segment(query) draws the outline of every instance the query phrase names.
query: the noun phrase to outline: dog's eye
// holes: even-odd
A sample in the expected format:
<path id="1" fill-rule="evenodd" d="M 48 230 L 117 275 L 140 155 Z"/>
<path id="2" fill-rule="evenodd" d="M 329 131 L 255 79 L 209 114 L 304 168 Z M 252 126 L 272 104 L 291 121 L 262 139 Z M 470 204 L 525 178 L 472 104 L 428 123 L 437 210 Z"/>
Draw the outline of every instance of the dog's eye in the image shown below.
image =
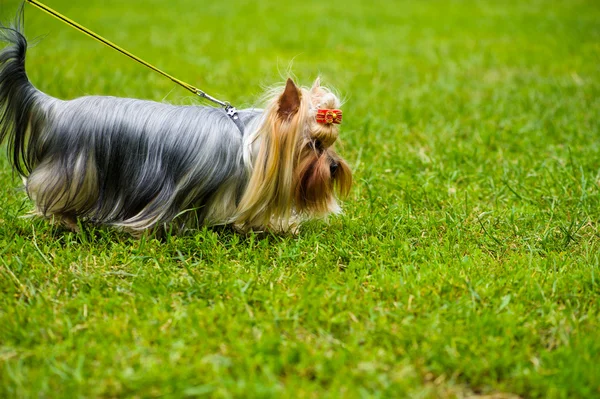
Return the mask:
<path id="1" fill-rule="evenodd" d="M 330 173 L 332 177 L 334 177 L 336 172 L 338 169 L 339 164 L 337 162 L 333 161 L 331 161 L 330 166 Z"/>
<path id="2" fill-rule="evenodd" d="M 313 144 L 315 149 L 319 151 L 321 151 L 323 150 L 323 146 L 320 140 L 315 140 Z"/>

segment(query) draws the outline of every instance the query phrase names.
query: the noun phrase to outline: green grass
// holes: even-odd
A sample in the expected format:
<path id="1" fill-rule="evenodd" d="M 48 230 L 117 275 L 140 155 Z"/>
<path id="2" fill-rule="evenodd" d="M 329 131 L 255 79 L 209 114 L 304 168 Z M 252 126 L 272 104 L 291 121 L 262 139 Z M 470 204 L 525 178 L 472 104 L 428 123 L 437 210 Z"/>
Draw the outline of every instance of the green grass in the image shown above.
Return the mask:
<path id="1" fill-rule="evenodd" d="M 342 216 L 306 225 L 297 237 L 241 235 L 222 229 L 204 229 L 181 236 L 136 240 L 115 231 L 86 229 L 80 234 L 65 232 L 42 220 L 21 218 L 31 207 L 4 155 L 0 161 L 0 397 L 183 397 L 458 397 L 484 395 L 562 398 L 600 396 L 600 7 L 596 1 L 370 1 L 244 2 L 48 0 L 48 4 L 160 67 L 236 105 L 253 105 L 264 86 L 282 81 L 289 69 L 306 86 L 319 74 L 345 97 L 342 152 L 354 169 L 356 183 Z M 162 78 L 27 5 L 26 30 L 30 38 L 45 36 L 28 54 L 28 74 L 38 88 L 57 97 L 71 98 L 87 94 L 105 94 L 190 103 L 188 93 Z M 18 2 L 0 0 L 0 15 L 5 21 L 14 15 Z"/>

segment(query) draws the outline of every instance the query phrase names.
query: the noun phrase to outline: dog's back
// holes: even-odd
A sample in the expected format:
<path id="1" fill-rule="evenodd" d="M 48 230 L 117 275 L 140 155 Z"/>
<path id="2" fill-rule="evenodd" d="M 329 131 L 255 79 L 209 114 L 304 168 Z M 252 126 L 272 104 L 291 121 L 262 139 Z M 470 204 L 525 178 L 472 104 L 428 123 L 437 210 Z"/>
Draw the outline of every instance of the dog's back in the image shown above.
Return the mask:
<path id="1" fill-rule="evenodd" d="M 244 170 L 241 157 L 243 134 L 221 109 L 195 106 L 176 106 L 142 100 L 94 96 L 68 101 L 46 99 L 40 103 L 46 124 L 40 133 L 36 158 L 42 162 L 34 168 L 27 181 L 27 189 L 42 213 L 84 216 L 104 223 L 121 225 L 137 229 L 145 229 L 154 224 L 172 219 L 182 209 L 206 205 L 227 180 L 240 180 L 238 173 Z M 196 216 L 204 217 L 203 212 L 197 212 Z"/>

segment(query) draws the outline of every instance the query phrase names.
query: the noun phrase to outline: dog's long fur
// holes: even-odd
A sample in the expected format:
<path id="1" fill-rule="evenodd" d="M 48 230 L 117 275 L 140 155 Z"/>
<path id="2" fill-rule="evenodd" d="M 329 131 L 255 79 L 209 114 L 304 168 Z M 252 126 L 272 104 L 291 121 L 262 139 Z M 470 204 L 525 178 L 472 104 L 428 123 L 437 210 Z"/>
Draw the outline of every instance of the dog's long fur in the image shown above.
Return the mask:
<path id="1" fill-rule="evenodd" d="M 290 79 L 284 89 L 274 92 L 264 110 L 250 109 L 238 111 L 244 126 L 243 132 L 222 109 L 202 106 L 179 106 L 134 99 L 93 96 L 64 101 L 48 96 L 33 87 L 25 72 L 26 40 L 22 33 L 22 10 L 13 27 L 0 26 L 0 40 L 10 44 L 0 52 L 0 144 L 7 138 L 9 156 L 15 169 L 24 177 L 26 190 L 41 215 L 58 218 L 71 225 L 77 220 L 117 226 L 137 232 L 176 221 L 177 226 L 232 224 L 242 229 L 290 230 L 303 220 L 338 211 L 334 188 L 342 195 L 348 194 L 351 183 L 351 172 L 347 165 L 331 148 L 338 135 L 338 126 L 315 123 L 315 112 L 318 107 L 338 108 L 340 100 L 316 81 L 311 89 L 297 87 Z"/>

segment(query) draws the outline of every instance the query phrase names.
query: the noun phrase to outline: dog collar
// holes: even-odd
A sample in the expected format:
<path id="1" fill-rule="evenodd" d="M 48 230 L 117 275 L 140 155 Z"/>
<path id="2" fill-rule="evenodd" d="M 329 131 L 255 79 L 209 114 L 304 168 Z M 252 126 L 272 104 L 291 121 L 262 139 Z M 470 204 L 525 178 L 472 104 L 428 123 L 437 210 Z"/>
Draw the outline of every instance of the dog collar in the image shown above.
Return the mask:
<path id="1" fill-rule="evenodd" d="M 238 112 L 236 108 L 227 103 L 224 109 L 226 113 L 236 125 L 242 134 L 243 136 L 244 129 L 244 125 L 242 121 L 239 117 Z"/>
<path id="2" fill-rule="evenodd" d="M 341 124 L 342 120 L 342 111 L 338 109 L 317 109 L 316 118 L 316 122 L 324 124 Z"/>

